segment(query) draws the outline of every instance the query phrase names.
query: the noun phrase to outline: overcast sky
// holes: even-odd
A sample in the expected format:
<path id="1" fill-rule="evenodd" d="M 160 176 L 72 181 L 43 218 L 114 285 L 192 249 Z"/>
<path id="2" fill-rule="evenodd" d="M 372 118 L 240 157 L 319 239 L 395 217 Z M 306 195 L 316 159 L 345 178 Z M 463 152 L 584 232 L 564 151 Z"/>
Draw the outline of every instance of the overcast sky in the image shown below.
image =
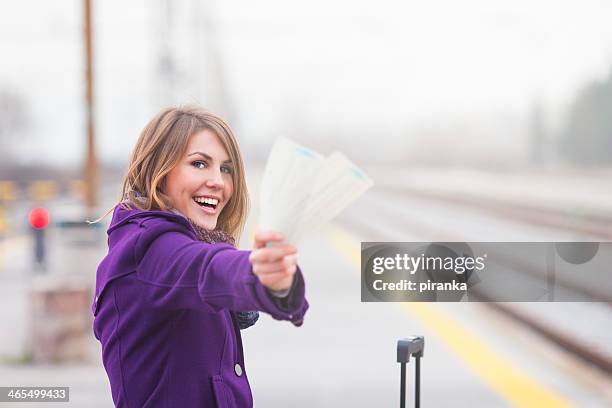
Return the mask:
<path id="1" fill-rule="evenodd" d="M 612 67 L 612 3 L 601 0 L 552 1 L 430 0 L 421 2 L 312 0 L 308 2 L 218 0 L 210 2 L 174 1 L 169 20 L 164 1 L 94 1 L 98 149 L 103 160 L 126 160 L 141 127 L 163 104 L 193 101 L 217 107 L 220 94 L 245 145 L 261 144 L 275 135 L 304 129 L 317 134 L 349 133 L 361 129 L 384 129 L 375 137 L 402 145 L 397 137 L 408 137 L 410 127 L 466 121 L 483 121 L 500 115 L 525 116 L 535 101 L 539 101 L 553 114 L 561 113 L 577 90 L 588 81 L 607 76 Z M 0 66 L 0 86 L 22 94 L 30 111 L 31 125 L 15 143 L 15 151 L 21 161 L 47 160 L 57 163 L 80 163 L 84 146 L 81 2 L 73 0 L 41 1 L 4 2 L 0 14 L 0 46 L 3 56 Z M 174 83 L 159 73 L 159 54 L 169 49 L 175 64 Z M 372 142 L 364 139 L 352 144 L 371 150 Z M 46 152 L 42 158 L 33 150 Z M 340 137 L 337 144 L 348 143 Z"/>

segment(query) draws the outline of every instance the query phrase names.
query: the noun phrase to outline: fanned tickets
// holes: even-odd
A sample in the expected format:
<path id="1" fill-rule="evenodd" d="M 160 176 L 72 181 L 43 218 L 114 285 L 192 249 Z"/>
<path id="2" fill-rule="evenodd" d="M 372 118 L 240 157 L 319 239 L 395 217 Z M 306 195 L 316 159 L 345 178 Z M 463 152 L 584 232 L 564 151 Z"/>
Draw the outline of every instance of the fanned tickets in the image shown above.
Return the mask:
<path id="1" fill-rule="evenodd" d="M 262 230 L 275 230 L 284 234 L 288 243 L 295 244 L 307 233 L 321 227 L 331 220 L 372 186 L 372 180 L 342 153 L 334 152 L 327 158 L 286 138 L 279 138 L 274 144 L 264 171 L 260 197 L 260 216 L 259 225 Z"/>

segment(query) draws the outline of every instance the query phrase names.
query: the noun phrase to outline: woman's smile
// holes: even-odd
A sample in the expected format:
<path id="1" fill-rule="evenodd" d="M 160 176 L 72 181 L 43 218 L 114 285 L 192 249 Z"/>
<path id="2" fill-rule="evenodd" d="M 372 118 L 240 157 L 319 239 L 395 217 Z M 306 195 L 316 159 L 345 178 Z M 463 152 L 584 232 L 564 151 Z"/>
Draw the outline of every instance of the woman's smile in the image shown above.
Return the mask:
<path id="1" fill-rule="evenodd" d="M 217 197 L 208 195 L 204 196 L 197 196 L 193 198 L 194 202 L 207 214 L 217 214 L 217 208 L 221 200 Z"/>

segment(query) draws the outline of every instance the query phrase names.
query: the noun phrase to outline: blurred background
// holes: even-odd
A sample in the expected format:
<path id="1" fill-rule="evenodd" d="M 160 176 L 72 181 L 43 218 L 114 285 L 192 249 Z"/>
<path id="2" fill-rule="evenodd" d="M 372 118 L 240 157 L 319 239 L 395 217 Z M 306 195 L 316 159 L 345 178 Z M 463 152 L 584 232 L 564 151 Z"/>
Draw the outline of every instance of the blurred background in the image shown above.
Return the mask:
<path id="1" fill-rule="evenodd" d="M 110 216 L 94 227 L 83 222 L 101 216 L 117 202 L 132 147 L 145 123 L 164 106 L 197 103 L 227 118 L 237 135 L 245 158 L 253 209 L 241 247 L 248 248 L 257 215 L 257 193 L 263 166 L 275 137 L 286 136 L 325 154 L 339 149 L 374 179 L 375 187 L 324 230 L 306 240 L 300 248 L 312 306 L 303 328 L 296 329 L 263 316 L 257 326 L 244 332 L 246 362 L 256 407 L 398 406 L 399 372 L 395 358 L 395 341 L 412 334 L 425 334 L 422 406 L 518 407 L 612 406 L 612 275 L 605 269 L 597 283 L 568 278 L 564 284 L 585 299 L 577 303 L 425 304 L 360 303 L 359 242 L 366 241 L 609 241 L 612 234 L 612 56 L 612 3 L 596 0 L 486 1 L 482 0 L 410 2 L 320 1 L 303 2 L 214 0 L 148 1 L 27 0 L 0 5 L 0 321 L 0 386 L 49 385 L 71 386 L 71 407 L 105 407 L 113 405 L 99 347 L 91 332 L 91 300 L 96 267 L 106 252 L 105 232 Z"/>

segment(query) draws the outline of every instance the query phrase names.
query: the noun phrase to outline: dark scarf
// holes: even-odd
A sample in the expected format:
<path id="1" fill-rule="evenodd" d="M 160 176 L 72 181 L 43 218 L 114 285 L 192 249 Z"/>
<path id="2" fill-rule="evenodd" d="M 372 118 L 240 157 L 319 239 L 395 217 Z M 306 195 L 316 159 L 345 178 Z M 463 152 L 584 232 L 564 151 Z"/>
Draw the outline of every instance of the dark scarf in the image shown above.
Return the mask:
<path id="1" fill-rule="evenodd" d="M 235 238 L 223 230 L 208 230 L 198 225 L 191 219 L 187 218 L 196 233 L 198 240 L 211 244 L 218 243 L 226 243 L 235 247 Z M 247 328 L 255 324 L 259 317 L 259 311 L 241 311 L 239 312 L 233 312 L 239 327 L 242 330 Z"/>

